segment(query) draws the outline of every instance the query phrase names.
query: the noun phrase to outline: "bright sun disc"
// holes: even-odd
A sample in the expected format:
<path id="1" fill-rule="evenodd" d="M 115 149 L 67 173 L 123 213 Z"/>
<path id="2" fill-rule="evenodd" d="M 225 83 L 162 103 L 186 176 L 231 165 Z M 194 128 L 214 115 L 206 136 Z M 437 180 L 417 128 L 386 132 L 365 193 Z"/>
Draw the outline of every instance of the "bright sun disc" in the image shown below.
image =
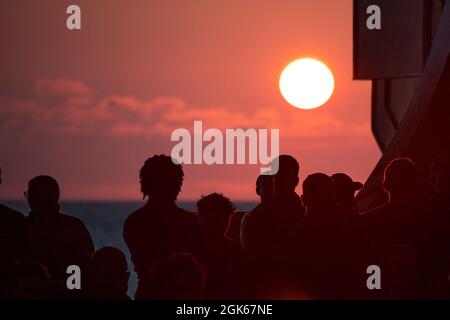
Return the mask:
<path id="1" fill-rule="evenodd" d="M 279 84 L 280 91 L 285 100 L 290 104 L 298 108 L 305 109 L 313 109 L 321 106 L 329 100 L 334 90 L 334 80 L 333 75 L 329 68 L 323 63 L 315 59 L 309 58 L 303 58 L 294 61 L 285 67 L 280 77 Z"/>

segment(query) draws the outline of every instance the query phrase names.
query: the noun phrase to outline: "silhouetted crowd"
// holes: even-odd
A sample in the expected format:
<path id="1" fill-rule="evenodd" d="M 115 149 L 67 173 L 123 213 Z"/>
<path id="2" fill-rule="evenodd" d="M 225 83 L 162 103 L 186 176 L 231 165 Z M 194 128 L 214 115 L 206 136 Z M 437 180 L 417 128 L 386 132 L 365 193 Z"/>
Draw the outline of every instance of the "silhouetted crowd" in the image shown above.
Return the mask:
<path id="1" fill-rule="evenodd" d="M 432 164 L 430 182 L 425 184 L 412 160 L 405 158 L 394 159 L 385 168 L 383 187 L 389 197 L 385 204 L 363 213 L 358 211 L 354 193 L 364 187 L 342 172 L 331 176 L 321 173 L 310 174 L 302 183 L 303 194 L 299 196 L 294 190 L 299 182 L 299 164 L 293 156 L 283 155 L 276 159 L 278 171 L 274 174 L 260 175 L 256 181 L 256 190 L 261 202 L 248 213 L 237 212 L 232 202 L 222 194 L 213 193 L 203 197 L 197 202 L 197 213 L 192 213 L 178 207 L 176 201 L 184 179 L 182 166 L 175 164 L 169 156 L 155 155 L 147 160 L 140 171 L 140 186 L 146 204 L 128 216 L 123 228 L 123 237 L 129 249 L 138 280 L 135 300 L 260 299 L 450 299 L 450 158 L 443 155 Z M 60 192 L 57 181 L 48 176 L 38 176 L 29 181 L 26 197 L 30 210 L 27 217 L 0 204 L 0 294 L 3 299 L 74 299 L 127 300 L 129 273 L 125 254 L 115 247 L 104 247 L 96 251 L 90 235 L 83 222 L 77 218 L 61 213 L 59 204 Z M 81 289 L 69 289 L 67 267 L 73 265 L 81 269 Z M 379 266 L 382 289 L 368 288 L 368 266 Z"/>

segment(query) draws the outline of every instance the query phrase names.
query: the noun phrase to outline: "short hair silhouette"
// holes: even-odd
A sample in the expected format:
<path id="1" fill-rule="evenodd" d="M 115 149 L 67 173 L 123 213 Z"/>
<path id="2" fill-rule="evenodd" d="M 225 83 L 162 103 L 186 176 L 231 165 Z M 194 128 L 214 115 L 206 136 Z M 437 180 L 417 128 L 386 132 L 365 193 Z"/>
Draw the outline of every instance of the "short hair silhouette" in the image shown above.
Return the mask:
<path id="1" fill-rule="evenodd" d="M 278 165 L 278 170 L 275 175 L 274 184 L 274 189 L 277 194 L 283 195 L 287 192 L 294 192 L 295 188 L 298 184 L 299 180 L 299 165 L 296 159 L 289 155 L 280 155 L 278 158 L 274 159 L 275 166 Z"/>
<path id="2" fill-rule="evenodd" d="M 171 157 L 164 155 L 154 155 L 154 156 L 146 160 L 140 171 L 140 179 L 141 189 L 144 199 L 147 197 L 158 199 L 160 200 L 175 201 L 181 189 L 183 181 L 184 175 L 181 164 L 176 164 Z"/>
<path id="3" fill-rule="evenodd" d="M 149 271 L 146 278 L 146 283 L 142 297 L 143 299 L 156 300 L 198 300 L 203 298 L 206 279 L 206 274 L 204 268 L 199 263 L 195 257 L 188 253 L 177 253 L 155 264 Z"/>
<path id="4" fill-rule="evenodd" d="M 128 289 L 128 282 L 130 274 L 128 271 L 128 267 L 126 257 L 122 251 L 114 247 L 110 247 L 106 246 L 96 251 L 91 257 L 89 264 L 89 289 L 91 292 L 91 297 L 97 299 L 117 299 L 126 298 L 126 293 Z"/>
<path id="5" fill-rule="evenodd" d="M 293 156 L 289 155 L 280 155 L 278 158 L 278 164 L 279 166 L 278 171 L 276 174 L 282 176 L 280 175 L 291 177 L 298 177 L 299 171 L 299 166 L 298 162 Z"/>
<path id="6" fill-rule="evenodd" d="M 65 273 L 64 263 L 72 257 L 86 254 L 90 255 L 94 250 L 92 239 L 85 225 L 79 218 L 61 213 L 59 204 L 60 190 L 57 182 L 53 177 L 41 175 L 31 179 L 28 186 L 28 190 L 26 194 L 29 206 L 31 210 L 26 218 L 29 230 L 29 240 L 31 244 L 33 257 L 45 265 L 49 271 L 53 281 Z M 44 237 L 40 234 L 48 235 L 48 237 Z M 39 250 L 32 250 L 35 246 Z"/>
<path id="7" fill-rule="evenodd" d="M 32 210 L 45 210 L 53 207 L 58 204 L 60 196 L 60 191 L 59 186 L 57 182 L 54 178 L 44 175 L 40 175 L 30 180 L 28 184 L 28 189 L 26 194 L 29 205 Z"/>
<path id="8" fill-rule="evenodd" d="M 321 173 L 315 173 L 310 175 L 304 180 L 303 185 L 303 194 L 302 199 L 304 203 L 307 208 L 317 208 L 328 207 L 335 204 L 335 200 L 336 192 L 334 181 L 328 175 Z"/>
<path id="9" fill-rule="evenodd" d="M 398 158 L 391 161 L 386 167 L 384 173 L 384 179 L 383 186 L 385 190 L 389 193 L 391 197 L 401 197 L 409 195 L 414 191 L 418 184 L 418 175 L 415 164 L 411 159 L 407 158 Z"/>
<path id="10" fill-rule="evenodd" d="M 208 195 L 201 198 L 197 203 L 198 218 L 202 226 L 208 231 L 215 234 L 219 234 L 224 235 L 229 227 L 230 219 L 231 215 L 235 212 L 235 207 L 229 198 L 224 197 L 223 194 L 213 193 Z"/>
<path id="11" fill-rule="evenodd" d="M 24 260 L 13 263 L 7 275 L 7 291 L 6 298 L 14 300 L 43 300 L 49 298 L 49 283 L 50 279 L 49 274 L 46 268 L 38 262 L 33 260 Z"/>

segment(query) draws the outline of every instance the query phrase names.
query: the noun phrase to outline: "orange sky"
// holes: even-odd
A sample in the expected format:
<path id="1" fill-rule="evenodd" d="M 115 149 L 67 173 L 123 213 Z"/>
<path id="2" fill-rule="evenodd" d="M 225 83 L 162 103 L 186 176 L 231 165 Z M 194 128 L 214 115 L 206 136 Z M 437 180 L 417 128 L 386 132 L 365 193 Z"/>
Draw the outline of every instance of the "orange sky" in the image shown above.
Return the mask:
<path id="1" fill-rule="evenodd" d="M 38 174 L 50 174 L 59 181 L 64 199 L 139 199 L 138 170 L 146 158 L 156 153 L 171 153 L 170 133 L 180 126 L 192 130 L 193 120 L 202 120 L 205 127 L 224 128 L 247 127 L 280 129 L 280 152 L 294 155 L 300 163 L 301 179 L 311 172 L 346 172 L 363 182 L 381 155 L 370 132 L 370 82 L 352 81 L 352 1 L 248 0 L 75 1 L 82 9 L 82 31 L 68 31 L 65 27 L 65 9 L 73 1 L 29 1 L 7 0 L 0 3 L 0 33 L 3 40 L 0 55 L 0 156 L 4 182 L 0 194 L 3 199 L 20 198 L 29 179 Z M 288 105 L 278 92 L 278 79 L 283 67 L 292 60 L 304 56 L 316 57 L 328 65 L 335 76 L 335 92 L 328 103 L 316 110 L 299 110 Z M 201 195 L 216 191 L 221 192 L 235 200 L 254 199 L 254 182 L 260 166 L 185 166 L 185 181 L 180 199 L 196 199 Z"/>

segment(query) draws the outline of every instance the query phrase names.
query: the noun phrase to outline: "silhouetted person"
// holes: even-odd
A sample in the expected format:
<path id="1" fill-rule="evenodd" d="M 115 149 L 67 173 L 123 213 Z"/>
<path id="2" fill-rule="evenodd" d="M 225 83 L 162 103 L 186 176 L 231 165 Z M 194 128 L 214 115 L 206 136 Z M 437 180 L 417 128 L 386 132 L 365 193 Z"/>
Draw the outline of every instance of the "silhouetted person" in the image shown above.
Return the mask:
<path id="1" fill-rule="evenodd" d="M 181 189 L 184 174 L 181 165 L 173 163 L 171 157 L 163 155 L 155 155 L 147 160 L 140 171 L 140 180 L 141 188 L 144 198 L 148 197 L 147 204 L 130 215 L 125 222 L 123 233 L 124 239 L 131 253 L 131 258 L 138 276 L 138 290 L 136 294 L 138 298 L 141 283 L 149 267 L 158 261 L 177 252 L 190 252 L 197 256 L 201 249 L 202 242 L 201 235 L 201 230 L 195 215 L 176 206 L 175 201 Z"/>
<path id="2" fill-rule="evenodd" d="M 306 285 L 310 292 L 318 298 L 334 299 L 339 297 L 343 290 L 342 285 L 344 272 L 346 272 L 342 255 L 344 250 L 340 230 L 339 219 L 336 212 L 336 186 L 332 178 L 322 173 L 315 173 L 308 176 L 303 183 L 303 189 L 302 200 L 306 208 L 306 217 L 297 230 L 297 261 L 300 265 L 300 285 Z"/>
<path id="3" fill-rule="evenodd" d="M 423 230 L 419 227 L 427 213 L 425 204 L 422 204 L 419 185 L 419 178 L 415 164 L 410 159 L 404 158 L 398 158 L 390 162 L 385 168 L 383 186 L 389 196 L 389 200 L 383 205 L 367 212 L 361 217 L 371 238 L 371 244 L 374 249 L 384 250 L 387 247 L 393 244 L 406 243 L 417 240 L 423 235 Z"/>
<path id="4" fill-rule="evenodd" d="M 337 217 L 342 224 L 340 227 L 342 232 L 339 234 L 342 246 L 340 252 L 342 255 L 341 260 L 346 260 L 349 264 L 346 282 L 350 283 L 346 287 L 345 298 L 361 298 L 360 293 L 355 290 L 366 292 L 367 290 L 364 282 L 367 276 L 366 271 L 367 263 L 359 258 L 367 253 L 368 249 L 367 243 L 363 240 L 365 231 L 357 227 L 360 216 L 356 203 L 355 196 L 355 192 L 363 188 L 363 183 L 353 181 L 351 177 L 343 173 L 336 173 L 331 176 L 336 186 L 336 195 L 337 205 L 336 209 Z"/>
<path id="5" fill-rule="evenodd" d="M 272 175 L 264 174 L 258 176 L 256 183 L 256 194 L 260 197 L 261 203 L 268 203 L 272 201 L 273 201 L 274 192 L 273 189 L 273 177 Z"/>
<path id="6" fill-rule="evenodd" d="M 315 173 L 307 177 L 303 183 L 303 191 L 302 200 L 306 208 L 306 216 L 307 220 L 322 220 L 337 219 L 334 213 L 336 209 L 336 186 L 333 180 L 328 176 L 322 173 Z"/>
<path id="7" fill-rule="evenodd" d="M 204 269 L 192 255 L 188 253 L 177 253 L 156 263 L 150 268 L 147 274 L 145 282 L 142 289 L 142 294 L 138 299 L 149 300 L 201 300 L 204 296 L 204 290 L 207 277 Z"/>
<path id="8" fill-rule="evenodd" d="M 383 263 L 388 264 L 392 256 L 390 253 L 394 250 L 399 256 L 410 257 L 413 252 L 417 254 L 416 259 L 408 258 L 410 260 L 415 260 L 419 261 L 423 247 L 425 242 L 428 241 L 428 218 L 430 215 L 430 206 L 424 199 L 420 191 L 419 182 L 419 176 L 414 162 L 406 158 L 399 158 L 391 161 L 385 168 L 383 186 L 389 196 L 389 200 L 383 205 L 367 212 L 360 217 L 360 221 L 362 228 L 362 234 L 368 236 L 369 247 L 367 261 L 371 264 L 379 264 L 383 270 Z M 411 270 L 403 271 L 413 274 L 414 265 L 411 265 Z M 391 290 L 389 296 L 395 296 L 396 293 Z M 421 290 L 423 295 L 427 294 L 425 290 Z M 388 291 L 383 291 L 384 295 L 388 294 Z M 402 249 L 405 253 L 398 253 Z M 415 291 L 418 295 L 419 290 Z"/>
<path id="9" fill-rule="evenodd" d="M 334 182 L 336 187 L 336 191 L 337 211 L 339 218 L 343 220 L 347 220 L 355 217 L 359 215 L 359 212 L 356 205 L 355 196 L 355 192 L 363 188 L 363 183 L 353 181 L 349 176 L 343 173 L 336 173 L 331 176 Z"/>
<path id="10" fill-rule="evenodd" d="M 29 255 L 28 237 L 26 224 L 24 216 L 20 213 L 0 203 L 0 299 L 3 294 L 3 290 L 4 276 L 7 269 L 16 261 L 23 259 Z M 0 170 L 0 186 L 2 181 L 1 178 L 1 167 Z"/>
<path id="11" fill-rule="evenodd" d="M 40 262 L 48 268 L 53 286 L 58 282 L 64 286 L 66 275 L 67 261 L 76 257 L 86 255 L 91 255 L 94 251 L 94 247 L 90 235 L 83 222 L 78 218 L 60 213 L 60 208 L 59 204 L 60 192 L 58 184 L 52 177 L 46 176 L 38 176 L 29 181 L 28 190 L 25 194 L 31 211 L 26 218 L 29 226 L 30 234 L 31 250 L 33 258 Z"/>
<path id="12" fill-rule="evenodd" d="M 255 190 L 257 195 L 260 197 L 261 201 L 259 205 L 243 217 L 241 224 L 240 237 L 241 245 L 245 248 L 255 250 L 260 243 L 263 230 L 257 230 L 257 221 L 261 220 L 270 215 L 269 210 L 272 210 L 274 193 L 273 188 L 273 176 L 267 172 L 264 174 L 259 175 L 256 181 L 256 186 Z"/>
<path id="13" fill-rule="evenodd" d="M 273 200 L 268 196 L 269 201 L 262 202 L 244 217 L 241 227 L 241 242 L 244 247 L 256 252 L 261 253 L 265 252 L 269 244 L 271 245 L 288 232 L 304 217 L 304 208 L 300 198 L 294 191 L 299 181 L 299 167 L 298 163 L 292 156 L 286 155 L 282 155 L 272 162 L 272 167 L 278 169 L 275 175 L 271 175 L 272 183 L 268 182 L 268 178 L 264 178 L 260 194 L 269 195 L 272 188 L 273 192 Z"/>
<path id="14" fill-rule="evenodd" d="M 251 268 L 259 271 L 248 274 L 251 290 L 249 294 L 251 298 L 260 299 L 276 298 L 286 294 L 286 278 L 284 274 L 284 265 L 275 260 L 272 251 L 279 251 L 284 244 L 280 243 L 298 224 L 304 216 L 304 208 L 300 198 L 294 191 L 299 181 L 299 164 L 292 156 L 282 155 L 272 161 L 271 180 L 264 178 L 262 186 L 264 190 L 259 193 L 267 195 L 266 199 L 244 217 L 241 226 L 241 245 L 248 250 L 251 258 Z M 270 190 L 274 191 L 270 197 Z"/>
<path id="15" fill-rule="evenodd" d="M 126 257 L 122 251 L 113 247 L 103 247 L 95 252 L 91 258 L 88 267 L 88 278 L 87 282 L 88 292 L 88 296 L 90 299 L 101 300 L 127 300 L 131 299 L 127 296 L 128 282 L 130 275 L 128 268 Z"/>
<path id="16" fill-rule="evenodd" d="M 205 294 L 206 299 L 235 299 L 243 297 L 244 289 L 243 280 L 244 256 L 240 244 L 227 237 L 226 233 L 230 223 L 230 217 L 234 212 L 235 208 L 232 202 L 221 194 L 214 193 L 207 196 L 203 197 L 197 202 L 198 216 L 205 237 L 205 252 L 201 260 L 207 271 L 208 277 Z"/>
<path id="17" fill-rule="evenodd" d="M 49 284 L 50 277 L 45 267 L 38 262 L 30 260 L 25 260 L 23 261 L 18 261 L 11 266 L 8 272 L 5 280 L 7 289 L 6 295 L 6 299 L 15 300 L 45 300 L 50 298 L 50 282 Z"/>
<path id="18" fill-rule="evenodd" d="M 281 227 L 282 235 L 284 230 L 289 230 L 299 222 L 305 215 L 305 209 L 301 200 L 295 191 L 295 189 L 299 182 L 299 165 L 297 161 L 294 157 L 287 155 L 282 155 L 277 159 L 275 159 L 275 164 L 278 159 L 278 170 L 273 177 L 274 203 L 274 209 L 272 210 L 279 219 L 278 222 Z M 272 162 L 272 168 L 274 165 Z"/>

